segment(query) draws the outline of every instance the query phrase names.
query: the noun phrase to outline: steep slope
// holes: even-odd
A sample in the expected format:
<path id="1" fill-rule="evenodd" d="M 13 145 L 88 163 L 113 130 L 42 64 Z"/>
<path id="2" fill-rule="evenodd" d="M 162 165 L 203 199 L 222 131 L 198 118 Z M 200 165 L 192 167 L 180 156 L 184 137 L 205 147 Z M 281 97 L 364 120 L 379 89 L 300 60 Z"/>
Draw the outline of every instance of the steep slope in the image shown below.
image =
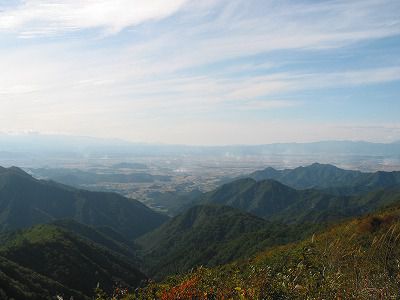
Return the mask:
<path id="1" fill-rule="evenodd" d="M 95 228 L 72 220 L 58 220 L 50 224 L 70 232 L 82 239 L 85 239 L 91 242 L 108 249 L 119 254 L 127 257 L 138 265 L 140 265 L 140 260 L 137 255 L 138 247 L 134 242 L 126 239 L 121 235 L 116 232 L 111 228 L 107 227 L 99 227 Z"/>
<path id="2" fill-rule="evenodd" d="M 294 188 L 301 189 L 317 188 L 320 189 L 330 189 L 330 192 L 354 194 L 355 193 L 370 191 L 381 188 L 400 186 L 400 172 L 387 172 L 363 173 L 359 171 L 347 170 L 341 169 L 329 164 L 321 164 L 315 163 L 305 167 L 300 167 L 293 169 L 276 170 L 270 167 L 250 174 L 247 176 L 258 181 L 263 180 L 272 179 Z M 336 192 L 333 188 L 339 188 Z"/>
<path id="3" fill-rule="evenodd" d="M 381 212 L 355 219 L 333 226 L 321 233 L 315 235 L 300 242 L 268 249 L 259 253 L 251 259 L 239 261 L 210 269 L 200 268 L 195 271 L 177 276 L 138 292 L 138 294 L 148 295 L 150 291 L 165 300 L 182 299 L 265 299 L 395 299 L 400 297 L 399 281 L 400 267 L 398 263 L 400 259 L 400 206 Z"/>
<path id="4" fill-rule="evenodd" d="M 244 211 L 251 213 L 269 220 L 288 223 L 321 222 L 331 221 L 362 214 L 373 210 L 381 206 L 387 205 L 400 200 L 400 190 L 396 189 L 389 189 L 376 191 L 362 196 L 338 196 L 325 193 L 314 189 L 302 190 L 296 190 L 273 180 L 256 181 L 248 178 L 238 180 L 224 185 L 214 191 L 205 194 L 200 201 L 202 203 L 210 203 L 231 206 Z"/>
<path id="5" fill-rule="evenodd" d="M 98 283 L 105 290 L 111 293 L 113 286 L 117 283 L 127 287 L 137 287 L 147 277 L 140 272 L 131 259 L 112 250 L 102 245 L 110 246 L 110 241 L 98 243 L 92 241 L 100 239 L 100 235 L 94 231 L 90 233 L 90 228 L 85 229 L 84 234 L 94 239 L 90 240 L 52 224 L 44 224 L 26 230 L 17 232 L 10 236 L 7 242 L 0 247 L 0 255 L 17 264 L 56 281 L 69 288 L 79 291 L 89 297 L 93 295 L 93 291 Z"/>
<path id="6" fill-rule="evenodd" d="M 300 192 L 294 189 L 288 187 L 276 181 L 271 180 L 258 182 L 249 178 L 241 179 L 222 186 L 214 191 L 205 194 L 201 201 L 205 203 L 211 203 L 230 206 L 249 212 L 262 217 L 268 217 L 276 214 L 298 201 L 300 197 Z"/>
<path id="7" fill-rule="evenodd" d="M 157 227 L 167 220 L 167 217 L 153 211 L 138 201 L 126 198 L 114 193 L 108 193 L 92 192 L 76 189 L 53 182 L 37 180 L 18 168 L 13 167 L 8 169 L 0 168 L 0 231 L 29 227 L 36 224 L 46 223 L 60 219 L 73 219 L 82 223 L 94 226 L 106 226 L 111 227 L 121 233 L 127 238 L 132 239 Z"/>
<path id="8" fill-rule="evenodd" d="M 149 275 L 159 278 L 165 275 L 182 272 L 201 265 L 210 266 L 226 263 L 238 258 L 247 257 L 268 246 L 290 242 L 298 239 L 315 230 L 317 226 L 299 226 L 293 227 L 269 222 L 257 217 L 226 206 L 201 205 L 194 207 L 170 220 L 154 231 L 139 238 L 137 242 L 142 245 Z"/>

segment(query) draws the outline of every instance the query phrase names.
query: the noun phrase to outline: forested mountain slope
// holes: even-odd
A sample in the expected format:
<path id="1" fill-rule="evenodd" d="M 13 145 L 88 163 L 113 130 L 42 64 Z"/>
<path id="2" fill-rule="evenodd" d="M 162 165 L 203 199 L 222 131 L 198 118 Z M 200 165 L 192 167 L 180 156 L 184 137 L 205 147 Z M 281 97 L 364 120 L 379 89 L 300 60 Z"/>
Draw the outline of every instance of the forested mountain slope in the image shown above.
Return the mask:
<path id="1" fill-rule="evenodd" d="M 55 297 L 55 291 L 63 291 L 53 281 L 58 282 L 70 290 L 78 291 L 88 297 L 93 296 L 94 289 L 98 284 L 107 292 L 113 291 L 114 285 L 119 284 L 126 287 L 137 287 L 146 279 L 145 275 L 138 270 L 137 262 L 131 257 L 124 255 L 125 248 L 120 248 L 114 241 L 83 225 L 77 230 L 78 225 L 75 224 L 75 232 L 65 229 L 66 225 L 45 224 L 35 226 L 29 229 L 16 232 L 2 238 L 2 245 L 0 249 L 0 256 L 20 266 L 30 270 L 30 272 L 39 274 L 50 279 L 48 285 L 52 290 Z"/>
<path id="2" fill-rule="evenodd" d="M 54 182 L 37 180 L 21 170 L 14 167 L 6 169 L 0 167 L 0 231 L 29 227 L 36 224 L 46 223 L 60 219 L 73 219 L 79 222 L 97 227 L 102 226 L 108 226 L 122 234 L 127 238 L 132 239 L 156 228 L 169 218 L 154 211 L 138 201 L 126 198 L 114 193 L 90 192 L 69 187 Z"/>
<path id="3" fill-rule="evenodd" d="M 275 180 L 269 180 L 257 181 L 246 177 L 224 185 L 206 194 L 197 202 L 202 203 L 208 203 L 231 206 L 244 211 L 251 213 L 269 220 L 291 223 L 323 222 L 339 220 L 348 217 L 360 215 L 400 200 L 400 189 L 396 188 L 390 188 L 377 190 L 363 195 L 347 196 L 334 195 L 314 189 L 298 190 L 289 187 Z"/>
<path id="4" fill-rule="evenodd" d="M 301 238 L 316 231 L 318 227 L 314 225 L 290 226 L 278 223 L 269 222 L 263 219 L 227 206 L 204 205 L 194 207 L 170 220 L 154 231 L 141 237 L 136 241 L 143 247 L 144 259 L 150 276 L 162 277 L 168 274 L 183 272 L 200 265 L 211 266 L 226 263 L 239 258 L 247 257 L 269 246 L 288 243 Z"/>
<path id="5" fill-rule="evenodd" d="M 153 284 L 142 290 L 135 292 L 144 299 L 151 299 L 151 293 L 156 294 L 161 298 L 166 300 L 181 299 L 254 299 L 359 299 L 363 300 L 372 299 L 396 299 L 400 297 L 400 284 L 398 279 L 400 275 L 400 268 L 398 262 L 400 258 L 400 209 L 398 205 L 389 209 L 359 218 L 353 219 L 331 227 L 320 234 L 313 235 L 300 242 L 271 248 L 260 252 L 252 258 L 247 260 L 240 260 L 230 264 L 209 268 L 201 267 L 194 271 L 174 277 L 168 279 L 159 284 Z"/>

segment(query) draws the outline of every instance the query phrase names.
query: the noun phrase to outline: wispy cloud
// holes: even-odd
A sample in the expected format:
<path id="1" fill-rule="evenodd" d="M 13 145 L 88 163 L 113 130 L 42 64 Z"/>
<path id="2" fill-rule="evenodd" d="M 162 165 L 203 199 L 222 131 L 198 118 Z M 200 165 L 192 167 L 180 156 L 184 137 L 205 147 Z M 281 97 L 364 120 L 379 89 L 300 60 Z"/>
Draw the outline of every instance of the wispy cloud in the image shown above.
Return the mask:
<path id="1" fill-rule="evenodd" d="M 396 0 L 277 1 L 271 0 L 208 0 L 196 1 L 184 0 L 156 1 L 122 0 L 26 0 L 0 7 L 0 89 L 0 103 L 4 113 L 0 117 L 0 128 L 8 126 L 37 126 L 32 130 L 42 130 L 47 127 L 74 132 L 80 128 L 86 128 L 84 134 L 105 136 L 112 132 L 119 136 L 134 139 L 147 136 L 151 140 L 170 136 L 172 142 L 184 142 L 189 133 L 178 137 L 184 122 L 190 123 L 185 130 L 200 131 L 201 127 L 187 120 L 201 117 L 202 121 L 218 126 L 215 118 L 225 118 L 228 113 L 246 114 L 248 119 L 237 120 L 237 127 L 272 126 L 272 123 L 249 121 L 256 113 L 303 109 L 308 104 L 297 95 L 305 92 L 315 101 L 313 94 L 329 93 L 335 88 L 350 89 L 354 87 L 372 86 L 400 80 L 400 61 L 394 56 L 386 57 L 383 48 L 378 51 L 380 58 L 353 65 L 352 59 L 335 55 L 346 49 L 357 49 L 361 54 L 369 49 L 369 44 L 385 38 L 399 39 L 400 31 L 400 2 Z M 157 134 L 155 124 L 171 123 L 170 131 Z M 221 135 L 226 134 L 233 123 L 220 121 Z M 301 64 L 299 55 L 306 57 L 309 64 Z M 329 57 L 320 63 L 313 56 Z M 281 134 L 293 136 L 283 129 Z M 131 133 L 127 132 L 130 127 L 136 128 Z"/>

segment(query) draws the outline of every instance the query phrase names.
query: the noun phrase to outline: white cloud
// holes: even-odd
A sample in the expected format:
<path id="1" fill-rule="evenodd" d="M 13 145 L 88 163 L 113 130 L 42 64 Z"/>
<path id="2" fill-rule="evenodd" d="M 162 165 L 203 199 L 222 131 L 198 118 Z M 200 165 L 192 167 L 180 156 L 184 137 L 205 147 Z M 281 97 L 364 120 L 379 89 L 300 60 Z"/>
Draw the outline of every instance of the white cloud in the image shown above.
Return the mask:
<path id="1" fill-rule="evenodd" d="M 178 11 L 185 4 L 186 0 L 153 0 L 151 1 L 141 0 L 47 0 L 26 0 L 15 7 L 9 7 L 0 12 L 0 29 L 20 31 L 25 36 L 31 36 L 51 34 L 67 31 L 96 28 L 102 28 L 110 33 L 115 33 L 120 31 L 125 28 L 143 23 L 143 22 L 162 19 Z"/>

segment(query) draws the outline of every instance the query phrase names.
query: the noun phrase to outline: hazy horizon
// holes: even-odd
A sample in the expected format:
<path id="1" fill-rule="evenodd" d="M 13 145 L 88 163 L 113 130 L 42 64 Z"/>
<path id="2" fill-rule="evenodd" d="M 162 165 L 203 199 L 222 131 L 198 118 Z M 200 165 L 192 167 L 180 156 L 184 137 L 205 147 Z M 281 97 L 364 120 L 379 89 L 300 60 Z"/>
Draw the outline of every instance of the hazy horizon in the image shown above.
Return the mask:
<path id="1" fill-rule="evenodd" d="M 400 2 L 395 0 L 315 1 L 206 0 L 202 1 L 180 0 L 163 1 L 117 0 L 113 1 L 69 0 L 31 0 L 17 1 L 5 0 L 0 3 L 0 100 L 1 105 L 0 132 L 7 133 L 37 132 L 43 134 L 59 134 L 120 139 L 132 142 L 193 145 L 256 145 L 287 142 L 312 142 L 324 140 L 350 140 L 388 143 L 400 140 L 399 100 L 400 84 Z"/>
<path id="2" fill-rule="evenodd" d="M 400 143 L 400 140 L 385 141 L 381 142 L 377 141 L 359 140 L 353 139 L 331 140 L 327 139 L 306 141 L 288 141 L 264 143 L 245 144 L 241 143 L 233 144 L 197 144 L 152 142 L 144 142 L 112 137 L 101 137 L 80 135 L 48 133 L 32 132 L 0 132 L 0 138 L 9 139 L 9 141 L 16 140 L 29 143 L 29 141 L 34 142 L 46 141 L 46 140 L 50 141 L 56 139 L 67 141 L 80 140 L 90 142 L 90 141 L 97 142 L 110 143 L 115 142 L 128 145 L 137 145 L 160 146 L 204 147 L 231 147 L 240 146 L 246 147 L 275 145 L 296 144 L 302 145 L 324 143 L 355 143 L 378 144 L 387 145 Z"/>

